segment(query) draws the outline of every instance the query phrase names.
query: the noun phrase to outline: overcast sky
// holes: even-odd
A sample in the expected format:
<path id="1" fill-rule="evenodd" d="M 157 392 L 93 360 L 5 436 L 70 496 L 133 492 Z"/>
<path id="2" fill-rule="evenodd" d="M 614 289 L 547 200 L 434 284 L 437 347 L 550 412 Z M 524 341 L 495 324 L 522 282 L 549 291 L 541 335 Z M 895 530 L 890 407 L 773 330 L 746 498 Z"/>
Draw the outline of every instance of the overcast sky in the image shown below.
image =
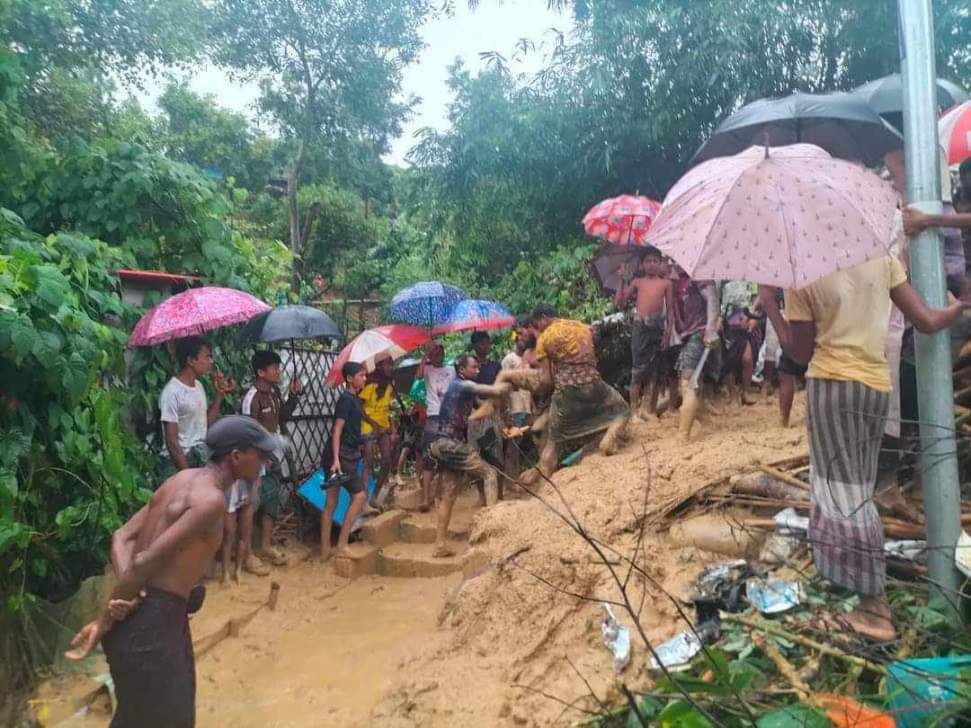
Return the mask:
<path id="1" fill-rule="evenodd" d="M 545 0 L 482 0 L 475 11 L 469 10 L 466 0 L 456 0 L 454 16 L 441 18 L 427 24 L 422 33 L 426 46 L 418 62 L 406 70 L 403 81 L 405 95 L 416 95 L 422 99 L 412 120 L 405 126 L 403 136 L 395 141 L 387 161 L 400 164 L 414 142 L 413 135 L 417 129 L 428 126 L 443 130 L 447 125 L 447 105 L 450 100 L 447 67 L 457 58 L 461 58 L 469 69 L 476 70 L 486 65 L 479 57 L 480 52 L 497 51 L 509 60 L 513 72 L 533 72 L 540 68 L 545 51 L 540 42 L 549 41 L 547 32 L 552 26 L 567 31 L 571 19 L 566 15 L 547 9 Z M 191 77 L 190 86 L 198 92 L 214 94 L 221 105 L 249 113 L 257 94 L 256 87 L 233 84 L 218 68 L 202 68 Z M 538 49 L 517 62 L 513 62 L 517 40 L 524 37 L 531 38 Z M 158 109 L 154 103 L 161 88 L 151 84 L 139 98 L 153 113 Z"/>

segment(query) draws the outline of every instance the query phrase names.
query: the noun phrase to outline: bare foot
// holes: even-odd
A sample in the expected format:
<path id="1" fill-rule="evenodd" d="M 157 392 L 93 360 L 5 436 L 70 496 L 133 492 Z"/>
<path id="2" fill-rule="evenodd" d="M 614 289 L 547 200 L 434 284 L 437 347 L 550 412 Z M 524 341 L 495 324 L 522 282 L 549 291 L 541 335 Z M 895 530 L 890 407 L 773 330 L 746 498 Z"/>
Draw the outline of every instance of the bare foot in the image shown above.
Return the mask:
<path id="1" fill-rule="evenodd" d="M 225 587 L 229 585 L 229 571 L 227 567 L 223 567 L 219 578 L 219 582 L 221 587 Z"/>
<path id="2" fill-rule="evenodd" d="M 240 584 L 240 570 L 237 564 L 233 569 L 231 577 L 233 582 L 235 582 L 237 585 Z"/>
<path id="3" fill-rule="evenodd" d="M 432 558 L 447 558 L 455 555 L 455 551 L 446 544 L 436 544 L 432 552 Z"/>
<path id="4" fill-rule="evenodd" d="M 353 555 L 348 545 L 339 546 L 337 552 L 337 558 L 351 558 Z"/>
<path id="5" fill-rule="evenodd" d="M 858 636 L 874 642 L 889 642 L 895 639 L 897 635 L 893 622 L 887 617 L 874 613 L 864 612 L 858 609 L 845 614 L 818 614 L 818 628 L 832 634 L 841 634 L 847 636 Z"/>
<path id="6" fill-rule="evenodd" d="M 540 471 L 536 468 L 530 468 L 521 475 L 520 480 L 523 485 L 531 486 L 537 483 L 540 479 Z"/>
<path id="7" fill-rule="evenodd" d="M 426 513 L 430 511 L 432 507 L 432 505 L 428 503 L 421 503 L 418 508 L 418 511 L 422 513 Z"/>
<path id="8" fill-rule="evenodd" d="M 329 560 L 332 555 L 331 547 L 321 547 L 319 554 L 319 558 L 321 563 L 325 563 Z"/>

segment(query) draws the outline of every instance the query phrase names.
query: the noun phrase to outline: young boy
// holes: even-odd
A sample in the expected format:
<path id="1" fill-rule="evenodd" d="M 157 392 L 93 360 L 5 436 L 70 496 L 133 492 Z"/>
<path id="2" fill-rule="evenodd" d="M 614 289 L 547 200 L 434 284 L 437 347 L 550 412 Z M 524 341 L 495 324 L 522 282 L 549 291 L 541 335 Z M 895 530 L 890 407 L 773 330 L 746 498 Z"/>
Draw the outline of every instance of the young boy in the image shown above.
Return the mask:
<path id="1" fill-rule="evenodd" d="M 292 416 L 303 390 L 302 382 L 296 377 L 290 381 L 288 399 L 284 400 L 279 384 L 282 363 L 278 354 L 269 350 L 255 352 L 251 360 L 251 367 L 255 377 L 254 382 L 244 396 L 241 409 L 243 414 L 253 417 L 268 431 L 274 434 L 280 433 L 282 425 Z M 241 546 L 245 549 L 244 570 L 249 559 L 254 511 L 260 510 L 260 545 L 259 554 L 262 559 L 278 566 L 286 565 L 286 555 L 272 545 L 272 534 L 274 522 L 280 517 L 282 508 L 280 489 L 284 476 L 284 451 L 264 466 L 261 477 L 249 485 L 251 503 L 243 509 L 240 530 Z"/>
<path id="2" fill-rule="evenodd" d="M 435 341 L 429 347 L 419 366 L 416 376 L 423 378 L 426 386 L 426 397 L 427 415 L 420 447 L 423 455 L 420 479 L 422 487 L 423 498 L 420 508 L 421 512 L 427 512 L 433 504 L 433 495 L 434 463 L 426 456 L 429 447 L 437 432 L 439 414 L 442 400 L 455 374 L 454 368 L 443 366 L 445 349 L 441 342 Z"/>
<path id="3" fill-rule="evenodd" d="M 631 340 L 632 365 L 630 391 L 630 405 L 632 411 L 637 412 L 641 404 L 642 387 L 646 384 L 651 388 L 645 413 L 653 414 L 656 410 L 660 381 L 659 358 L 669 339 L 670 325 L 667 313 L 674 310 L 673 283 L 666 277 L 662 255 L 658 249 L 649 246 L 640 254 L 641 274 L 617 291 L 613 302 L 619 308 L 623 308 L 631 298 L 636 298 L 635 311 Z"/>
<path id="4" fill-rule="evenodd" d="M 344 487 L 352 498 L 342 524 L 338 541 L 338 556 L 347 550 L 352 526 L 364 508 L 366 501 L 366 484 L 362 483 L 356 471 L 362 456 L 363 441 L 361 431 L 363 408 L 359 395 L 367 380 L 367 372 L 363 364 L 355 362 L 345 362 L 342 371 L 346 386 L 335 407 L 335 419 L 333 431 L 325 449 L 323 467 L 329 478 L 347 476 L 345 482 L 326 487 L 326 503 L 321 516 L 321 534 L 320 557 L 323 563 L 331 556 L 331 534 L 334 511 L 338 503 L 339 487 Z"/>
<path id="5" fill-rule="evenodd" d="M 208 427 L 218 417 L 221 404 L 225 395 L 235 389 L 235 380 L 224 378 L 220 371 L 216 370 L 214 379 L 215 395 L 212 404 L 208 406 L 205 390 L 199 378 L 209 374 L 213 367 L 211 346 L 205 338 L 192 336 L 178 340 L 175 345 L 175 352 L 179 373 L 170 379 L 161 392 L 159 403 L 166 447 L 173 471 L 202 466 L 208 459 L 204 443 Z"/>

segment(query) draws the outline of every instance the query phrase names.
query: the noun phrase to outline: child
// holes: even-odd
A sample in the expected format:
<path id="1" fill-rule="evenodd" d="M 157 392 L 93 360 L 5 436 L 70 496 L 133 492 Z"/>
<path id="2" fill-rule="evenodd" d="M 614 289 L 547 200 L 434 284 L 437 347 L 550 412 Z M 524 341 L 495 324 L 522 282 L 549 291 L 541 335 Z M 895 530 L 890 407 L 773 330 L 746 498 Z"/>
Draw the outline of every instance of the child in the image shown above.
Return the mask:
<path id="1" fill-rule="evenodd" d="M 331 534 L 334 511 L 338 503 L 339 487 L 345 488 L 351 496 L 351 501 L 343 521 L 338 541 L 338 555 L 346 551 L 352 527 L 363 509 L 366 501 L 366 488 L 355 472 L 362 456 L 362 443 L 361 428 L 363 416 L 362 404 L 358 395 L 366 384 L 367 373 L 362 363 L 348 362 L 343 365 L 342 371 L 346 386 L 336 403 L 334 428 L 324 452 L 323 468 L 329 477 L 346 476 L 344 482 L 326 488 L 326 503 L 321 516 L 321 534 L 320 557 L 324 563 L 331 555 Z"/>
<path id="2" fill-rule="evenodd" d="M 666 348 L 670 333 L 670 322 L 666 313 L 673 310 L 673 284 L 666 276 L 661 251 L 648 246 L 641 255 L 641 275 L 619 289 L 614 298 L 615 305 L 619 308 L 636 296 L 636 312 L 632 328 L 631 345 L 632 363 L 630 393 L 630 403 L 632 411 L 637 411 L 641 403 L 642 388 L 646 383 L 650 388 L 650 395 L 646 409 L 647 414 L 655 412 L 658 398 L 658 367 L 659 355 Z"/>
<path id="3" fill-rule="evenodd" d="M 383 501 L 382 490 L 389 478 L 392 468 L 393 442 L 394 431 L 392 426 L 390 410 L 395 393 L 393 381 L 393 366 L 391 358 L 385 358 L 376 363 L 376 368 L 370 380 L 361 391 L 359 396 L 363 403 L 363 419 L 361 432 L 364 439 L 364 454 L 365 462 L 363 479 L 366 487 L 380 453 L 380 468 L 375 491 L 374 502 L 379 504 Z"/>
<path id="4" fill-rule="evenodd" d="M 242 404 L 242 414 L 254 417 L 269 433 L 278 434 L 283 424 L 290 418 L 296 407 L 303 389 L 301 381 L 296 377 L 290 382 L 288 399 L 284 401 L 279 385 L 281 364 L 281 359 L 274 351 L 256 351 L 251 360 L 251 366 L 256 379 L 245 395 Z M 283 452 L 278 452 L 276 457 L 265 465 L 259 478 L 250 487 L 252 505 L 243 511 L 243 521 L 240 534 L 245 548 L 250 549 L 253 512 L 259 508 L 261 519 L 260 548 L 259 555 L 266 561 L 278 566 L 286 564 L 286 556 L 272 545 L 273 523 L 280 517 L 282 507 L 280 491 L 281 482 L 285 474 L 283 468 Z"/>

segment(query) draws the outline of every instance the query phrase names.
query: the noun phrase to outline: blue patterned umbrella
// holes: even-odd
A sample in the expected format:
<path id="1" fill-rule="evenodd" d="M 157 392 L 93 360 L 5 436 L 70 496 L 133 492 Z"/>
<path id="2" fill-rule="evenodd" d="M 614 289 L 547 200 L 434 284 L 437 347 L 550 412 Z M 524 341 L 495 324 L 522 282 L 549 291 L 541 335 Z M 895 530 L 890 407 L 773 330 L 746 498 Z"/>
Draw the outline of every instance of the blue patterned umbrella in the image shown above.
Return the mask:
<path id="1" fill-rule="evenodd" d="M 468 298 L 464 291 L 454 286 L 435 281 L 420 282 L 397 292 L 392 299 L 390 310 L 391 315 L 394 320 L 422 327 L 430 328 L 445 322 L 457 303 Z"/>
<path id="2" fill-rule="evenodd" d="M 505 307 L 500 304 L 485 300 L 467 299 L 456 304 L 448 315 L 447 319 L 432 329 L 433 335 L 462 331 L 499 329 L 510 327 L 515 323 L 515 319 Z"/>

